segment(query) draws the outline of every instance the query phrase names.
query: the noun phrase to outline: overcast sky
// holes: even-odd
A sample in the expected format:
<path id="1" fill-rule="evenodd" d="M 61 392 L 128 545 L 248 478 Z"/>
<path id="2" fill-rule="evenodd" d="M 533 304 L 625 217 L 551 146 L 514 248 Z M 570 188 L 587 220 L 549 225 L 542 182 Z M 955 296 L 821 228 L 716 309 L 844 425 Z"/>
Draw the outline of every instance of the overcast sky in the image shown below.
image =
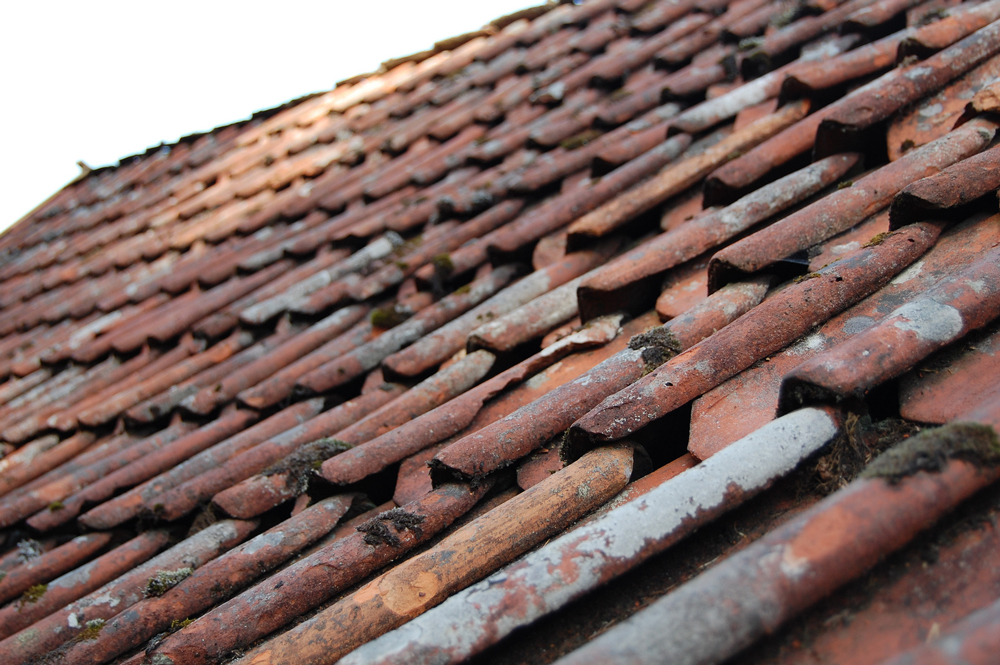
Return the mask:
<path id="1" fill-rule="evenodd" d="M 541 0 L 401 0 L 270 2 L 237 2 L 174 0 L 166 2 L 76 0 L 72 2 L 7 2 L 0 31 L 0 125 L 6 130 L 0 154 L 0 229 L 6 228 L 78 175 L 77 159 L 98 168 L 155 145 L 232 122 L 310 92 L 330 89 L 335 81 L 375 69 L 384 60 L 428 48 L 436 41 L 478 28 L 494 18 L 525 7 L 541 4 Z"/>

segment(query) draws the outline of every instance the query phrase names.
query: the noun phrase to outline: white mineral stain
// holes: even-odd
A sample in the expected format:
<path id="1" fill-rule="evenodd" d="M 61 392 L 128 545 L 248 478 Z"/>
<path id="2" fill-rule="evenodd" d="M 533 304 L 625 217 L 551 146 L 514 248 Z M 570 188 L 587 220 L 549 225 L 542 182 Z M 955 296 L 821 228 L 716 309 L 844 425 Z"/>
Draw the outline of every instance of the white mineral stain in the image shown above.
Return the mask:
<path id="1" fill-rule="evenodd" d="M 947 342 L 961 334 L 964 326 L 961 314 L 958 310 L 951 306 L 942 304 L 930 299 L 922 299 L 905 304 L 896 310 L 892 316 L 898 319 L 894 324 L 897 329 L 914 332 L 919 339 L 937 342 Z"/>
<path id="2" fill-rule="evenodd" d="M 902 284 L 920 275 L 924 262 L 923 260 L 919 260 L 895 277 L 891 282 L 893 284 Z"/>

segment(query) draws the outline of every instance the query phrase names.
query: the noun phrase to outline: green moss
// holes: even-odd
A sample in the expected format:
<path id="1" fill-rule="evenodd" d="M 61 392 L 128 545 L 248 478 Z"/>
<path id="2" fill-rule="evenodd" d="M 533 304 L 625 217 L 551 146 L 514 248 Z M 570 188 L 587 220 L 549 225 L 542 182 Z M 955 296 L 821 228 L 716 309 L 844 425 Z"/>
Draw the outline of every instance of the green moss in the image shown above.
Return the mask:
<path id="1" fill-rule="evenodd" d="M 408 269 L 409 268 L 409 264 L 407 262 L 403 261 L 395 261 L 394 263 L 399 269 L 404 271 Z"/>
<path id="2" fill-rule="evenodd" d="M 871 238 L 863 247 L 868 248 L 877 246 L 881 244 L 890 234 L 889 232 L 884 232 L 876 235 Z"/>
<path id="3" fill-rule="evenodd" d="M 839 183 L 838 182 L 837 189 L 840 190 L 850 188 L 854 184 L 852 180 L 846 180 Z"/>
<path id="4" fill-rule="evenodd" d="M 560 142 L 560 146 L 567 150 L 574 150 L 584 146 L 603 134 L 599 131 L 594 129 L 588 129 L 574 136 L 568 138 Z"/>
<path id="5" fill-rule="evenodd" d="M 763 38 L 759 37 L 748 37 L 741 40 L 738 44 L 738 49 L 741 51 L 749 51 L 760 47 L 764 42 Z"/>
<path id="6" fill-rule="evenodd" d="M 793 283 L 799 283 L 813 279 L 819 278 L 823 275 L 817 272 L 813 272 L 807 274 L 801 275 L 793 279 Z"/>
<path id="7" fill-rule="evenodd" d="M 388 329 L 392 328 L 406 320 L 408 317 L 405 311 L 398 307 L 394 306 L 387 306 L 389 307 L 378 308 L 372 311 L 370 319 L 373 326 L 382 329 Z"/>
<path id="8" fill-rule="evenodd" d="M 422 234 L 406 240 L 393 251 L 396 256 L 403 256 L 416 250 L 423 244 L 424 239 Z"/>
<path id="9" fill-rule="evenodd" d="M 901 153 L 905 153 L 917 146 L 912 139 L 906 139 L 901 143 L 900 148 Z"/>
<path id="10" fill-rule="evenodd" d="M 454 264 L 449 253 L 442 253 L 433 257 L 432 262 L 437 273 L 446 276 L 451 274 L 454 269 Z"/>
<path id="11" fill-rule="evenodd" d="M 629 97 L 633 94 L 624 88 L 619 88 L 614 91 L 608 96 L 608 102 L 615 102 Z"/>
<path id="12" fill-rule="evenodd" d="M 32 586 L 23 593 L 21 597 L 21 603 L 24 604 L 34 603 L 38 601 L 43 597 L 47 590 L 47 584 L 37 584 Z"/>
<path id="13" fill-rule="evenodd" d="M 917 23 L 917 27 L 921 27 L 942 19 L 948 17 L 950 14 L 946 8 L 939 8 L 929 12 L 919 19 Z"/>
<path id="14" fill-rule="evenodd" d="M 61 510 L 65 507 L 63 502 L 60 500 L 56 500 L 51 502 L 48 506 L 48 509 L 51 513 L 56 511 Z"/>
<path id="15" fill-rule="evenodd" d="M 469 293 L 471 289 L 471 285 L 467 284 L 460 287 L 454 291 L 454 295 L 463 295 Z"/>
<path id="16" fill-rule="evenodd" d="M 189 625 L 194 621 L 190 618 L 186 618 L 181 620 L 174 619 L 171 623 L 169 630 L 171 632 L 175 632 L 181 630 Z"/>
<path id="17" fill-rule="evenodd" d="M 105 619 L 94 619 L 86 623 L 84 629 L 75 637 L 79 641 L 86 641 L 98 639 L 99 635 L 106 623 Z"/>

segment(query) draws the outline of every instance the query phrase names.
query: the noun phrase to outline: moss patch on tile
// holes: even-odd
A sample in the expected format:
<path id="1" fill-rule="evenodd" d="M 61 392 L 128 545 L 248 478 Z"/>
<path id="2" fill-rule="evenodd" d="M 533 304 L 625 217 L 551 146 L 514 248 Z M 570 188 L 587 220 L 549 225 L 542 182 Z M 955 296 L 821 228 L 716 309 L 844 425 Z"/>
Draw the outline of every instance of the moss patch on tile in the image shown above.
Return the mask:
<path id="1" fill-rule="evenodd" d="M 96 619 L 86 622 L 84 629 L 75 637 L 79 641 L 97 640 L 101 632 L 106 623 L 105 619 Z"/>
<path id="2" fill-rule="evenodd" d="M 883 478 L 891 483 L 895 483 L 918 472 L 940 472 L 951 459 L 960 459 L 978 466 L 997 466 L 1000 462 L 1000 442 L 995 431 L 989 426 L 968 422 L 959 422 L 932 429 L 927 429 L 889 449 L 873 461 L 861 476 L 867 478 Z"/>
<path id="3" fill-rule="evenodd" d="M 397 533 L 408 529 L 419 537 L 423 534 L 419 525 L 423 523 L 425 517 L 411 513 L 399 508 L 394 508 L 379 515 L 357 526 L 357 531 L 363 533 L 365 542 L 370 545 L 375 546 L 383 544 L 387 544 L 393 547 L 398 547 L 401 543 Z"/>
<path id="4" fill-rule="evenodd" d="M 47 584 L 37 584 L 24 591 L 21 597 L 21 604 L 28 604 L 38 602 L 43 597 L 47 590 Z"/>

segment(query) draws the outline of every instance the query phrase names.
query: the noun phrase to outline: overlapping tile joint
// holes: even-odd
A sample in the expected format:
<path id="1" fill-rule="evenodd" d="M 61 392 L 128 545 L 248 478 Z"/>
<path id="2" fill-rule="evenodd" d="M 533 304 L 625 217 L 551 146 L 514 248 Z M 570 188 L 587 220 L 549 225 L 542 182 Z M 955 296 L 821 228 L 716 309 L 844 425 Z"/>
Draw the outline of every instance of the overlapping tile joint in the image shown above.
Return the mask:
<path id="1" fill-rule="evenodd" d="M 1000 648 L 1000 380 L 1000 146 L 1000 0 L 592 0 L 528 9 L 307 98 L 80 176 L 0 238 L 0 663 L 521 663 L 994 663 Z"/>

